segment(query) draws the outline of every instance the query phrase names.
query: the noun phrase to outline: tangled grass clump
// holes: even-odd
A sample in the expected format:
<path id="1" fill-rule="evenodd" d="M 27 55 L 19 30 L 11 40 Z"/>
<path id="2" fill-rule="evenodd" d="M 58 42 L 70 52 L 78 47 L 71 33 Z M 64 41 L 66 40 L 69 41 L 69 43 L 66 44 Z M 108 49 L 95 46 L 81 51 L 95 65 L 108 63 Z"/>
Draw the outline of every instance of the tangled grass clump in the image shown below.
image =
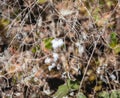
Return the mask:
<path id="1" fill-rule="evenodd" d="M 120 93 L 119 91 L 120 87 L 120 50 L 120 20 L 119 22 L 120 17 L 119 8 L 120 10 L 119 2 L 116 0 L 113 1 L 109 0 L 89 0 L 91 1 L 83 0 L 68 0 L 70 1 L 61 0 L 0 0 L 0 7 L 1 11 L 0 16 L 0 84 L 0 97 L 7 97 L 34 98 L 53 98 L 51 97 L 60 98 L 64 97 L 73 98 L 94 98 L 92 97 L 101 98 L 120 98 Z"/>

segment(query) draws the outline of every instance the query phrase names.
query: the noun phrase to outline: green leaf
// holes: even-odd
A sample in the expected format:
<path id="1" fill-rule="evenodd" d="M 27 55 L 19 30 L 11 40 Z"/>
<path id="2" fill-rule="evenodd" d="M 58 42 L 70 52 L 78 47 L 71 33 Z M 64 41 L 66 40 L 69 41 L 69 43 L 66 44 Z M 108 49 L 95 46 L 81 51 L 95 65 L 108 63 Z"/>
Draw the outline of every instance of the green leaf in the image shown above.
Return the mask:
<path id="1" fill-rule="evenodd" d="M 110 36 L 112 40 L 116 40 L 117 34 L 114 32 L 112 32 Z"/>
<path id="2" fill-rule="evenodd" d="M 116 54 L 120 53 L 120 45 L 117 45 L 114 49 L 114 51 Z"/>
<path id="3" fill-rule="evenodd" d="M 97 98 L 110 98 L 109 95 L 109 93 L 105 91 L 99 93 Z"/>
<path id="4" fill-rule="evenodd" d="M 73 81 L 68 79 L 66 83 L 67 84 L 64 84 L 60 86 L 59 87 L 57 91 L 54 95 L 55 98 L 62 98 L 62 97 L 67 95 L 71 90 L 78 90 L 79 88 L 79 83 L 77 81 Z"/>
<path id="5" fill-rule="evenodd" d="M 43 4 L 48 0 L 37 0 L 38 3 Z"/>
<path id="6" fill-rule="evenodd" d="M 40 48 L 40 46 L 38 45 L 32 48 L 32 53 L 36 53 Z"/>
<path id="7" fill-rule="evenodd" d="M 115 90 L 111 92 L 110 97 L 111 98 L 120 98 L 120 90 Z"/>
<path id="8" fill-rule="evenodd" d="M 52 42 L 53 38 L 48 38 L 44 40 L 44 42 L 45 48 L 50 49 L 52 49 L 52 45 L 51 40 Z"/>
<path id="9" fill-rule="evenodd" d="M 75 81 L 67 80 L 67 84 L 69 88 L 69 89 L 74 90 L 78 90 L 79 89 L 79 85 L 78 81 Z"/>
<path id="10" fill-rule="evenodd" d="M 112 32 L 110 36 L 110 40 L 111 40 L 109 45 L 110 45 L 111 48 L 114 48 L 118 43 L 117 34 L 114 32 Z"/>
<path id="11" fill-rule="evenodd" d="M 7 19 L 2 18 L 0 22 L 1 22 L 3 26 L 5 26 L 9 25 L 10 21 Z"/>
<path id="12" fill-rule="evenodd" d="M 120 90 L 117 90 L 117 92 L 118 98 L 120 98 Z"/>
<path id="13" fill-rule="evenodd" d="M 55 98 L 61 98 L 67 95 L 69 91 L 69 89 L 67 85 L 66 84 L 64 85 L 59 86 L 58 90 L 57 91 L 54 95 Z"/>
<path id="14" fill-rule="evenodd" d="M 110 98 L 119 98 L 117 94 L 117 91 L 112 91 L 110 95 Z"/>
<path id="15" fill-rule="evenodd" d="M 77 95 L 77 98 L 87 98 L 83 93 L 79 92 Z"/>
<path id="16" fill-rule="evenodd" d="M 34 48 L 36 47 L 32 48 L 32 53 L 36 53 L 36 48 Z"/>
<path id="17" fill-rule="evenodd" d="M 110 46 L 114 51 L 116 54 L 120 53 L 120 44 L 118 44 L 117 34 L 114 32 L 112 34 L 111 32 L 110 39 L 111 41 L 109 45 L 110 45 Z"/>

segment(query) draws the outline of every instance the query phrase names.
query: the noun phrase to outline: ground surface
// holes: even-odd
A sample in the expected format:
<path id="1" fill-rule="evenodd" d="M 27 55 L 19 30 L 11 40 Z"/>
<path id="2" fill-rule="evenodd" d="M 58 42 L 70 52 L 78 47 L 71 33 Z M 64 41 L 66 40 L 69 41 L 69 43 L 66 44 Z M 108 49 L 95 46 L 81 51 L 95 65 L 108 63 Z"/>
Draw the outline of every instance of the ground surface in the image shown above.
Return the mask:
<path id="1" fill-rule="evenodd" d="M 120 38 L 120 4 L 119 0 L 47 0 L 7 0 L 0 0 L 0 98 L 54 98 L 52 97 L 59 98 L 120 98 Z"/>

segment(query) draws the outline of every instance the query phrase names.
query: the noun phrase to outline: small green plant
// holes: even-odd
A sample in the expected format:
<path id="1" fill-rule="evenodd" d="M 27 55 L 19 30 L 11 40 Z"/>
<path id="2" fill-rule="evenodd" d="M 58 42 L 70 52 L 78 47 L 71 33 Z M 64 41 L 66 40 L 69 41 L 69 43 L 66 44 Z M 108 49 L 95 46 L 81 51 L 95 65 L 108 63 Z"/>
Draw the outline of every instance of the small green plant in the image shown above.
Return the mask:
<path id="1" fill-rule="evenodd" d="M 110 44 L 109 42 L 110 49 L 111 47 L 116 54 L 120 53 L 120 44 L 118 42 L 117 35 L 114 31 L 112 34 L 111 32 L 110 39 Z"/>
<path id="2" fill-rule="evenodd" d="M 111 93 L 110 93 L 106 91 L 100 92 L 97 97 L 98 98 L 120 98 L 120 90 L 113 90 L 115 91 L 111 91 Z"/>
<path id="3" fill-rule="evenodd" d="M 87 98 L 83 93 L 79 92 L 77 95 L 77 98 Z"/>
<path id="4" fill-rule="evenodd" d="M 38 3 L 42 4 L 46 2 L 48 0 L 37 0 Z"/>
<path id="5" fill-rule="evenodd" d="M 93 16 L 96 22 L 98 22 L 100 19 L 100 14 L 99 16 L 100 8 L 96 8 L 93 12 Z"/>
<path id="6" fill-rule="evenodd" d="M 1 24 L 5 26 L 9 25 L 10 23 L 11 22 L 7 19 L 2 18 L 0 21 Z"/>
<path id="7" fill-rule="evenodd" d="M 65 96 L 72 90 L 72 91 L 77 90 L 79 89 L 79 85 L 78 81 L 73 81 L 68 79 L 66 83 L 60 86 L 59 87 L 57 91 L 54 95 L 55 98 L 61 98 Z"/>
<path id="8" fill-rule="evenodd" d="M 110 44 L 109 44 L 111 48 L 115 48 L 118 43 L 117 34 L 114 32 L 112 32 L 110 36 Z"/>
<path id="9" fill-rule="evenodd" d="M 36 53 L 39 49 L 40 51 L 40 46 L 38 45 L 32 48 L 32 53 Z"/>
<path id="10" fill-rule="evenodd" d="M 44 39 L 44 44 L 46 49 L 52 49 L 52 45 L 51 40 L 52 42 L 53 38 L 46 38 L 48 39 Z"/>
<path id="11" fill-rule="evenodd" d="M 109 98 L 109 93 L 105 91 L 101 92 L 100 92 L 97 97 L 98 98 Z"/>
<path id="12" fill-rule="evenodd" d="M 118 45 L 114 48 L 114 52 L 117 54 L 120 53 L 120 44 Z"/>

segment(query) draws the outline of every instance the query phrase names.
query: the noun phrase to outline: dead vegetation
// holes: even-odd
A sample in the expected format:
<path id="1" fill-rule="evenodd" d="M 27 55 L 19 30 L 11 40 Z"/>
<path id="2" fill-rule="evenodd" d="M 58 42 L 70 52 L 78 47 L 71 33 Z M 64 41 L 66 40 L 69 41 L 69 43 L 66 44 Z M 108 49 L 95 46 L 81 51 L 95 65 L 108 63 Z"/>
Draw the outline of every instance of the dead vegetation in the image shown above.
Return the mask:
<path id="1" fill-rule="evenodd" d="M 120 24 L 120 3 L 116 0 L 56 0 L 0 0 L 0 98 L 54 98 L 52 97 L 59 98 L 120 98 L 120 91 L 119 93 L 120 85 Z"/>

